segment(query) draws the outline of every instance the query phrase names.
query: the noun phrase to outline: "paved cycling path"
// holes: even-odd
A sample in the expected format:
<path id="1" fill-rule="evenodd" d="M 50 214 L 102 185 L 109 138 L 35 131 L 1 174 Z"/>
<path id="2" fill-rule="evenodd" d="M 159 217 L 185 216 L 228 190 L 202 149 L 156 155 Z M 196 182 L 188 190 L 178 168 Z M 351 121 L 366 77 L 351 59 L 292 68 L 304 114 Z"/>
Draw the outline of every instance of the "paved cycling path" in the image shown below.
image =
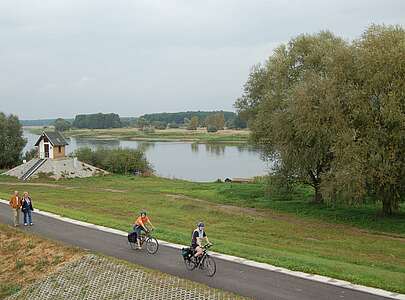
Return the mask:
<path id="1" fill-rule="evenodd" d="M 405 295 L 392 294 L 388 292 L 353 285 L 348 288 L 335 285 L 340 284 L 338 280 L 327 283 L 319 282 L 316 277 L 307 279 L 301 277 L 310 276 L 304 273 L 294 272 L 297 276 L 288 275 L 281 269 L 277 268 L 273 271 L 260 266 L 266 264 L 248 265 L 248 261 L 242 260 L 239 264 L 234 258 L 227 256 L 223 258 L 216 257 L 217 267 L 217 274 L 212 278 L 208 278 L 198 270 L 189 273 L 185 268 L 177 245 L 161 245 L 156 255 L 148 255 L 143 251 L 135 251 L 130 249 L 122 232 L 88 224 L 79 225 L 73 223 L 81 223 L 75 221 L 53 216 L 44 212 L 34 212 L 33 217 L 35 223 L 33 227 L 21 227 L 27 231 L 52 239 L 138 264 L 148 268 L 154 269 L 208 285 L 215 288 L 219 288 L 256 299 L 288 299 L 292 300 L 339 299 L 351 299 L 362 300 L 387 299 L 382 295 L 395 299 L 405 299 Z M 12 224 L 12 216 L 9 206 L 0 201 L 0 223 Z M 361 290 L 371 291 L 374 295 Z"/>

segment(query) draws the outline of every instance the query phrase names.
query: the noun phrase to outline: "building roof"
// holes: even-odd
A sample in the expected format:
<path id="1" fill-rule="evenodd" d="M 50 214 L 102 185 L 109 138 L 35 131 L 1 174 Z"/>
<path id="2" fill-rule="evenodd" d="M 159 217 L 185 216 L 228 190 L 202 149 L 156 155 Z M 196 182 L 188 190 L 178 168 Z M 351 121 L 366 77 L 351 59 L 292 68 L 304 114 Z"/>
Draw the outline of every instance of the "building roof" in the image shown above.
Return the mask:
<path id="1" fill-rule="evenodd" d="M 54 131 L 44 131 L 41 135 L 38 140 L 35 144 L 35 146 L 38 146 L 41 140 L 46 136 L 51 144 L 54 146 L 64 146 L 69 144 L 67 142 L 60 132 Z"/>

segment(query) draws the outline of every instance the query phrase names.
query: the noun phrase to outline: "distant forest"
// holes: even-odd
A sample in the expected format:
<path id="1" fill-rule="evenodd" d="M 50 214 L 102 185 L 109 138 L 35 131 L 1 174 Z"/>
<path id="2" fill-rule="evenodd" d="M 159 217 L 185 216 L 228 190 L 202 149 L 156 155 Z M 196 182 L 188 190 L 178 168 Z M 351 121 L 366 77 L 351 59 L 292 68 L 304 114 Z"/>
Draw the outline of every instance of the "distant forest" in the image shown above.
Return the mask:
<path id="1" fill-rule="evenodd" d="M 95 114 L 86 114 L 76 115 L 75 119 L 73 122 L 72 127 L 81 129 L 83 128 L 96 129 L 119 128 L 123 127 L 120 118 L 118 114 L 110 113 L 108 114 L 99 113 Z"/>
<path id="2" fill-rule="evenodd" d="M 225 121 L 226 122 L 234 118 L 236 118 L 236 114 L 234 112 L 224 111 L 186 111 L 188 112 L 165 113 L 158 113 L 146 114 L 140 117 L 151 123 L 154 122 L 174 123 L 179 124 L 179 125 L 184 124 L 184 120 L 190 119 L 196 116 L 200 120 L 204 120 L 210 115 L 219 113 L 223 113 Z"/>
<path id="3" fill-rule="evenodd" d="M 227 111 L 188 111 L 186 112 L 164 113 L 158 113 L 146 114 L 139 117 L 121 117 L 117 114 L 111 113 L 105 114 L 101 113 L 93 114 L 84 114 L 76 115 L 74 119 L 62 119 L 22 120 L 20 121 L 23 126 L 54 126 L 59 125 L 64 122 L 66 128 L 77 128 L 100 129 L 112 128 L 131 127 L 138 127 L 142 128 L 146 126 L 151 126 L 159 129 L 163 129 L 167 127 L 171 128 L 184 127 L 190 128 L 200 126 L 207 126 L 211 123 L 215 124 L 218 120 L 222 118 L 222 125 L 216 125 L 217 129 L 222 129 L 224 126 L 228 128 L 247 128 L 246 122 L 239 118 L 239 116 L 233 112 Z"/>

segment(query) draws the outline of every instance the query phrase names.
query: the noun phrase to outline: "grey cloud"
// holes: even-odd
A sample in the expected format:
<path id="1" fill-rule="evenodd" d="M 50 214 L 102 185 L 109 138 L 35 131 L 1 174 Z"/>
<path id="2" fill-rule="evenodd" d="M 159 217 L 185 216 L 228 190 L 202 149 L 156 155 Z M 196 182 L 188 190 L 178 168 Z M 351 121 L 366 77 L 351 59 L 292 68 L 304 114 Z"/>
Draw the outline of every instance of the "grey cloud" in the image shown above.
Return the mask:
<path id="1" fill-rule="evenodd" d="M 68 117 L 79 113 L 99 111 L 107 112 L 112 111 L 125 115 L 135 115 L 155 111 L 174 111 L 192 109 L 232 109 L 233 102 L 240 95 L 242 86 L 252 65 L 265 59 L 276 45 L 302 33 L 328 29 L 349 39 L 358 36 L 370 23 L 404 24 L 405 1 L 399 0 L 347 1 L 251 0 L 205 0 L 161 0 L 2 0 L 0 6 L 0 111 L 19 114 L 23 118 Z"/>

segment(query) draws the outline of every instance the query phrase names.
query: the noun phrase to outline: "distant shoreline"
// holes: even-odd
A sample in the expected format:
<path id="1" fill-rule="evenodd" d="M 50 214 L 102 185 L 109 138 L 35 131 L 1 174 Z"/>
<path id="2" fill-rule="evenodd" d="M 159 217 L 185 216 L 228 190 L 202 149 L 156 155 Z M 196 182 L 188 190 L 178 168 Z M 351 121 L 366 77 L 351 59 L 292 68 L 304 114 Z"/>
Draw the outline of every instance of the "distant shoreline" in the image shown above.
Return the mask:
<path id="1" fill-rule="evenodd" d="M 196 130 L 178 129 L 155 130 L 152 132 L 148 132 L 142 131 L 136 128 L 118 128 L 114 129 L 73 129 L 62 133 L 67 137 L 86 138 L 91 138 L 103 140 L 112 140 L 116 139 L 138 141 L 165 142 L 186 142 L 209 143 L 247 144 L 250 131 L 248 130 L 235 130 L 227 129 L 212 133 L 208 133 L 204 127 Z M 49 127 L 45 128 L 41 126 L 24 126 L 23 128 L 33 134 L 40 134 L 44 130 L 53 130 L 53 127 Z"/>

